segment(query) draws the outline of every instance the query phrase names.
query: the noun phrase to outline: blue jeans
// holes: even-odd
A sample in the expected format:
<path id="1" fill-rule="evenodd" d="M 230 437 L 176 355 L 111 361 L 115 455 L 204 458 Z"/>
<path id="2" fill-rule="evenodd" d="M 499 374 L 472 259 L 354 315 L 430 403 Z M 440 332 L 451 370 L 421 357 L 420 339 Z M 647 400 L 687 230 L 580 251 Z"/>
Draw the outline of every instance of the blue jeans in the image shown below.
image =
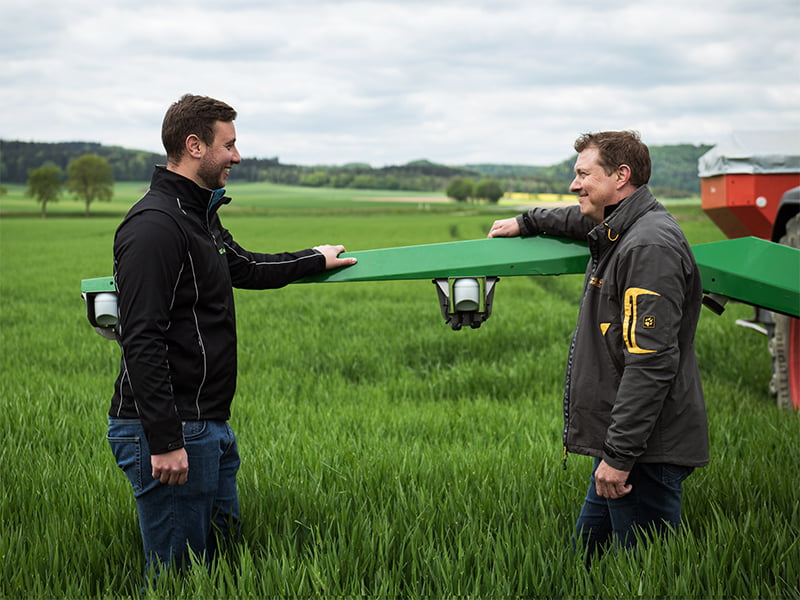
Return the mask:
<path id="1" fill-rule="evenodd" d="M 679 528 L 682 503 L 682 483 L 692 472 L 694 468 L 660 463 L 636 463 L 630 473 L 628 483 L 632 485 L 631 493 L 617 499 L 598 497 L 595 486 L 594 472 L 600 463 L 600 459 L 596 458 L 584 504 L 577 520 L 574 539 L 581 541 L 583 548 L 587 550 L 589 559 L 605 550 L 611 539 L 617 547 L 630 548 L 636 544 L 636 532 L 666 534 Z"/>
<path id="2" fill-rule="evenodd" d="M 239 530 L 239 508 L 236 477 L 240 463 L 235 435 L 229 425 L 223 421 L 188 421 L 183 424 L 185 449 L 187 453 L 189 469 L 187 482 L 182 485 L 166 485 L 152 478 L 150 455 L 143 427 L 138 419 L 109 418 L 108 440 L 117 463 L 127 476 L 132 486 L 137 507 L 145 557 L 145 571 L 156 574 L 171 564 L 180 569 L 188 565 L 188 549 L 210 562 L 222 544 L 237 539 Z"/>

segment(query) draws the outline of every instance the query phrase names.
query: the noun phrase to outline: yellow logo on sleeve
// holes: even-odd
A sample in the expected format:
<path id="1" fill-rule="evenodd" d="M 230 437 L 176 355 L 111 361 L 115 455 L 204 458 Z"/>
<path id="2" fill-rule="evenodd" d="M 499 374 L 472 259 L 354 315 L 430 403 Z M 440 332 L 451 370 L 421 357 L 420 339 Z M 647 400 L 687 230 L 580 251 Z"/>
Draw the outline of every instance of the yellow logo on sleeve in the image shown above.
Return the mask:
<path id="1" fill-rule="evenodd" d="M 661 296 L 657 293 L 643 288 L 629 288 L 625 292 L 624 301 L 623 337 L 628 351 L 633 354 L 643 354 L 656 352 L 656 350 L 650 350 L 639 347 L 636 340 L 636 325 L 638 321 L 638 309 L 637 304 L 639 296 L 644 295 L 650 295 Z M 645 315 L 643 318 L 643 327 L 650 329 L 655 328 L 656 319 L 654 315 Z"/>

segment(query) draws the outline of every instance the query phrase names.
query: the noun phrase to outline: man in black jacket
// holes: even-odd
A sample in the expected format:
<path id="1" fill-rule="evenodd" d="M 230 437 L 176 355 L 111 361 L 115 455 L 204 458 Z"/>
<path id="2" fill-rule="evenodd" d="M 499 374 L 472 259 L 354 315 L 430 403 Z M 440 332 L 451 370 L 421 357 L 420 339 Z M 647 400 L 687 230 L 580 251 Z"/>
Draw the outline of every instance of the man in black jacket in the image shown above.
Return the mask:
<path id="1" fill-rule="evenodd" d="M 237 114 L 229 105 L 211 98 L 186 94 L 168 109 L 162 125 L 162 140 L 167 153 L 167 167 L 156 167 L 149 191 L 131 209 L 116 232 L 114 243 L 114 277 L 118 294 L 119 322 L 116 331 L 123 355 L 109 414 L 109 442 L 118 464 L 130 479 L 137 503 L 147 570 L 157 571 L 168 564 L 186 565 L 187 549 L 211 559 L 220 543 L 235 537 L 238 530 L 239 509 L 236 479 L 239 462 L 235 435 L 227 423 L 236 385 L 237 353 L 233 288 L 261 289 L 278 288 L 307 275 L 356 263 L 354 258 L 339 258 L 344 246 L 324 245 L 302 251 L 273 254 L 254 253 L 241 248 L 219 221 L 218 208 L 231 200 L 224 196 L 224 186 L 232 167 L 240 162 L 233 121 Z"/>
<path id="2" fill-rule="evenodd" d="M 690 248 L 678 224 L 647 188 L 651 167 L 649 151 L 635 132 L 603 132 L 581 136 L 574 145 L 578 155 L 571 191 L 578 194 L 579 205 L 551 209 L 535 208 L 514 218 L 495 221 L 488 237 L 551 235 L 587 240 L 591 252 L 577 324 L 569 352 L 564 399 L 564 446 L 566 451 L 594 456 L 595 462 L 585 502 L 576 526 L 576 535 L 592 555 L 613 538 L 622 546 L 634 545 L 637 531 L 667 531 L 678 528 L 681 512 L 682 481 L 696 468 L 708 463 L 708 437 L 706 411 L 694 348 L 694 337 L 702 300 L 701 278 Z"/>

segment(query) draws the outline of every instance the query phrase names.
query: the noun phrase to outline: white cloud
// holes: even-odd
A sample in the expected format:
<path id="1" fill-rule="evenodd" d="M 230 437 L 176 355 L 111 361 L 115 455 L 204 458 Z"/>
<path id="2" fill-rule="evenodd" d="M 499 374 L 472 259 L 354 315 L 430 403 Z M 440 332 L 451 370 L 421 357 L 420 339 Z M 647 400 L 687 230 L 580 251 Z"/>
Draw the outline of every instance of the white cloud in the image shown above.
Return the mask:
<path id="1" fill-rule="evenodd" d="M 637 128 L 648 143 L 713 143 L 733 128 L 800 128 L 800 7 L 795 0 L 721 0 L 709 6 L 683 0 L 668 3 L 644 0 L 603 5 L 586 0 L 494 1 L 343 1 L 305 0 L 283 3 L 246 0 L 229 6 L 207 1 L 154 2 L 31 0 L 0 24 L 0 46 L 5 66 L 0 75 L 0 138 L 44 141 L 87 140 L 160 151 L 160 121 L 167 106 L 186 91 L 225 99 L 240 111 L 237 121 L 240 149 L 245 156 L 279 156 L 283 162 L 340 164 L 355 161 L 394 165 L 423 157 L 450 164 L 473 162 L 553 163 L 571 155 L 571 142 L 580 132 L 612 128 Z"/>

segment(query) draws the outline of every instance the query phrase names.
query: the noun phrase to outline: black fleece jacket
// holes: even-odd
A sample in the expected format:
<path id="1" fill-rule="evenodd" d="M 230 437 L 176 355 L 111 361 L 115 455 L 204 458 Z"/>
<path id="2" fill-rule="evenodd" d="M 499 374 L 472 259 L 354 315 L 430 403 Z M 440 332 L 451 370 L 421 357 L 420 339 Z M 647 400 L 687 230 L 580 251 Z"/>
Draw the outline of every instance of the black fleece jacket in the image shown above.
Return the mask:
<path id="1" fill-rule="evenodd" d="M 114 278 L 118 294 L 119 320 L 116 333 L 123 352 L 109 416 L 142 420 L 151 454 L 163 453 L 183 447 L 182 420 L 228 420 L 236 385 L 237 367 L 237 346 L 233 288 L 261 289 L 276 288 L 325 269 L 325 257 L 313 248 L 290 253 L 268 254 L 249 252 L 237 244 L 221 224 L 216 210 L 231 200 L 222 195 L 224 190 L 210 191 L 163 167 L 156 167 L 149 191 L 133 206 L 117 230 L 114 242 Z"/>

